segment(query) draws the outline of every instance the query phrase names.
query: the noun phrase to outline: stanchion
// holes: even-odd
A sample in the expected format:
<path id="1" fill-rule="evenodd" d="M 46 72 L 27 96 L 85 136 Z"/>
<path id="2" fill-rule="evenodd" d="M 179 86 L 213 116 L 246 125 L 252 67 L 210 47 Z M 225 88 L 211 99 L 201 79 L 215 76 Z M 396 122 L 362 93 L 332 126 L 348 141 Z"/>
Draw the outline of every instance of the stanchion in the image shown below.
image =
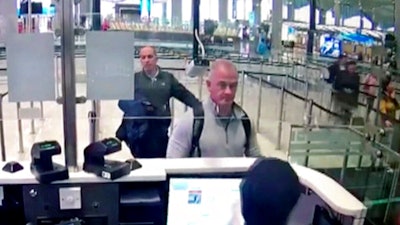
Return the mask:
<path id="1" fill-rule="evenodd" d="M 29 133 L 34 134 L 35 134 L 35 120 L 33 119 L 31 119 L 31 123 L 30 124 L 31 128 L 31 132 Z M 30 102 L 30 106 L 32 110 L 34 107 L 34 102 Z"/>
<path id="2" fill-rule="evenodd" d="M 170 100 L 171 117 L 171 121 L 170 130 L 172 134 L 174 127 L 175 109 L 175 103 L 174 103 L 175 101 L 172 97 Z"/>
<path id="3" fill-rule="evenodd" d="M 90 141 L 91 143 L 96 142 L 98 139 L 99 141 L 99 132 L 100 108 L 100 102 L 98 101 L 92 101 L 92 109 L 89 113 L 88 115 L 89 119 L 89 125 L 90 131 L 89 129 Z"/>
<path id="4" fill-rule="evenodd" d="M 260 122 L 261 112 L 262 96 L 262 77 L 263 76 L 259 75 L 259 80 L 258 85 L 259 83 L 258 97 L 257 110 L 257 114 L 256 118 L 257 118 L 256 124 L 256 128 L 257 132 L 260 132 Z"/>
<path id="5" fill-rule="evenodd" d="M 3 109 L 3 98 L 9 93 L 7 92 L 0 96 L 0 145 L 1 149 L 2 161 L 5 162 L 6 160 L 6 152 L 5 143 L 4 132 Z"/>
<path id="6" fill-rule="evenodd" d="M 19 153 L 24 153 L 23 135 L 22 124 L 22 120 L 20 118 L 20 111 L 21 107 L 20 102 L 17 102 L 17 115 L 18 125 L 17 123 L 18 129 L 19 146 Z"/>
<path id="7" fill-rule="evenodd" d="M 203 79 L 204 74 L 201 74 L 198 79 L 199 84 L 198 91 L 199 95 L 199 99 L 201 102 L 203 95 L 203 87 L 204 77 Z"/>
<path id="8" fill-rule="evenodd" d="M 43 103 L 44 102 L 40 101 L 40 107 L 41 115 L 41 119 L 44 120 L 44 108 Z"/>
<path id="9" fill-rule="evenodd" d="M 280 149 L 281 147 L 282 129 L 283 117 L 284 105 L 285 89 L 287 84 L 288 78 L 288 74 L 286 74 L 285 79 L 282 85 L 281 90 L 280 96 L 279 111 L 278 129 L 277 145 L 277 149 Z"/>
<path id="10" fill-rule="evenodd" d="M 241 107 L 244 107 L 244 95 L 245 79 L 245 74 L 243 69 L 241 72 L 242 81 L 241 84 L 240 102 Z"/>
<path id="11" fill-rule="evenodd" d="M 314 104 L 312 99 L 310 99 L 305 101 L 306 103 L 306 112 L 304 118 L 304 127 L 306 128 L 307 132 L 311 132 L 311 128 L 310 127 L 312 124 L 312 114 L 313 104 Z M 310 151 L 308 148 L 306 151 L 305 164 L 305 166 L 308 167 L 309 163 L 309 157 Z M 311 141 L 308 140 L 306 140 L 309 145 L 309 143 Z M 308 138 L 308 135 L 305 136 Z"/>

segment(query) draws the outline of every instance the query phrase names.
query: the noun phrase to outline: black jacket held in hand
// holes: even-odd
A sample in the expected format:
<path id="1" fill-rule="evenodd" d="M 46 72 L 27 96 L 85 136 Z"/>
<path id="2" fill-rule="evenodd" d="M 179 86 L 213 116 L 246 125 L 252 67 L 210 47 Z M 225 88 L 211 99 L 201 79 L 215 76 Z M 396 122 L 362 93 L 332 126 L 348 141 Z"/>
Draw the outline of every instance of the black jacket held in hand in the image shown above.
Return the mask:
<path id="1" fill-rule="evenodd" d="M 143 96 L 155 107 L 156 111 L 153 116 L 170 117 L 171 115 L 169 101 L 172 96 L 177 99 L 189 107 L 194 108 L 202 103 L 187 89 L 174 77 L 171 73 L 163 71 L 159 68 L 159 74 L 153 79 L 149 77 L 143 72 L 139 72 L 135 73 L 135 96 Z"/>

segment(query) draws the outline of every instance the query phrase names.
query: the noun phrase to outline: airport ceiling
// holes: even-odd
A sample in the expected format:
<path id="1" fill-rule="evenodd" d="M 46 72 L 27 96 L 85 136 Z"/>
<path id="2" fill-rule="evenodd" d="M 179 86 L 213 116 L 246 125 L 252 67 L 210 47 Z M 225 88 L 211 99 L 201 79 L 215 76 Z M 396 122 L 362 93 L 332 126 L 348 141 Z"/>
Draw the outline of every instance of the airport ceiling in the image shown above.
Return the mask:
<path id="1" fill-rule="evenodd" d="M 366 17 L 374 21 L 378 25 L 384 28 L 393 27 L 394 21 L 394 0 L 340 0 L 342 15 L 346 18 L 348 18 L 359 14 L 360 10 L 360 3 L 364 12 Z M 316 0 L 318 8 L 323 8 L 321 9 L 328 10 L 333 9 L 335 0 Z M 300 8 L 309 5 L 309 0 L 286 0 L 292 3 L 296 8 Z"/>

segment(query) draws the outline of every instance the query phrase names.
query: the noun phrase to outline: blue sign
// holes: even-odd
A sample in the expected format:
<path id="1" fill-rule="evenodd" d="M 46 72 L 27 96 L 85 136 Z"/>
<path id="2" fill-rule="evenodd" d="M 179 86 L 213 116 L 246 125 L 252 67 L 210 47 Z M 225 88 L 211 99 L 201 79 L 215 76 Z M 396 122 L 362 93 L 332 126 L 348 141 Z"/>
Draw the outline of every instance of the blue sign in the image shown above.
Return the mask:
<path id="1" fill-rule="evenodd" d="M 249 24 L 251 27 L 254 26 L 255 22 L 255 14 L 253 10 L 249 15 Z"/>
<path id="2" fill-rule="evenodd" d="M 294 28 L 289 26 L 288 28 L 288 32 L 289 36 L 290 34 L 294 34 L 295 33 L 295 29 Z"/>

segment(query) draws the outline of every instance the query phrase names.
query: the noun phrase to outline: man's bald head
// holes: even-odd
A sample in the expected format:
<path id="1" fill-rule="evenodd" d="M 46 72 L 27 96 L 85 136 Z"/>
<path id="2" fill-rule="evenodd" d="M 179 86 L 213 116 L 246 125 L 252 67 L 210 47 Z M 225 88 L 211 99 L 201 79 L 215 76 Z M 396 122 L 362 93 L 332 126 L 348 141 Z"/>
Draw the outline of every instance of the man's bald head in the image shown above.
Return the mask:
<path id="1" fill-rule="evenodd" d="M 207 86 L 210 94 L 210 96 L 213 101 L 221 110 L 226 109 L 225 111 L 229 112 L 231 108 L 234 101 L 237 86 L 238 82 L 238 74 L 237 70 L 235 66 L 231 61 L 223 59 L 218 59 L 212 64 L 207 82 Z"/>
<path id="2" fill-rule="evenodd" d="M 231 61 L 224 59 L 216 59 L 212 64 L 210 69 L 209 78 L 210 79 L 214 78 L 217 74 L 217 76 L 223 73 L 228 73 L 237 77 L 238 77 L 238 73 L 236 67 Z"/>
<path id="3" fill-rule="evenodd" d="M 149 75 L 153 75 L 156 73 L 157 69 L 157 63 L 158 59 L 157 58 L 157 54 L 155 48 L 151 46 L 144 46 L 140 51 L 139 55 L 141 64 L 144 72 L 148 74 Z"/>
<path id="4" fill-rule="evenodd" d="M 154 55 L 155 56 L 157 56 L 157 53 L 155 47 L 151 46 L 146 46 L 142 47 L 139 53 L 139 56 L 143 55 L 141 54 L 146 54 L 150 53 Z"/>

